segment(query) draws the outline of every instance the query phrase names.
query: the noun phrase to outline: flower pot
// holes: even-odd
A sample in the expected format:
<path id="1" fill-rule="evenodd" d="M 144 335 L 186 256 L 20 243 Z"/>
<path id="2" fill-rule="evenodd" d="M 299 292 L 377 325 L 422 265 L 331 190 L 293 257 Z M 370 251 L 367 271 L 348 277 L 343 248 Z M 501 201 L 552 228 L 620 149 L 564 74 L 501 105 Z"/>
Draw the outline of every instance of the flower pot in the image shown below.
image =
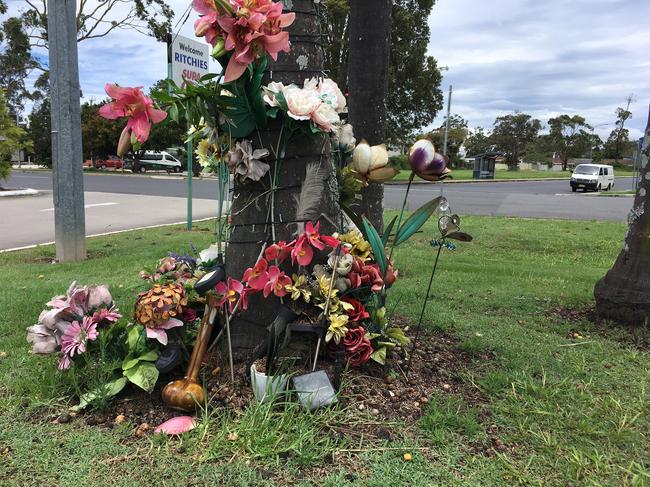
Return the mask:
<path id="1" fill-rule="evenodd" d="M 257 371 L 254 363 L 250 368 L 251 381 L 255 398 L 260 403 L 272 401 L 285 392 L 288 384 L 289 376 L 285 374 L 270 376 Z"/>

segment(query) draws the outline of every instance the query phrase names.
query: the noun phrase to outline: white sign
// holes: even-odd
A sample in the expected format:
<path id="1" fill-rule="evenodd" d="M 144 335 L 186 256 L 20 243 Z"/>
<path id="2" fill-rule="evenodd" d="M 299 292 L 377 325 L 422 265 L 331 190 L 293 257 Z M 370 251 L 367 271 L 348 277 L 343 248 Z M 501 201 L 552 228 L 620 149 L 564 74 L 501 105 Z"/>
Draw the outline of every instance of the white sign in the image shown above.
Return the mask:
<path id="1" fill-rule="evenodd" d="M 210 47 L 207 43 L 199 42 L 176 34 L 173 39 L 171 49 L 172 79 L 179 86 L 184 86 L 185 80 L 190 81 L 196 81 L 205 75 L 209 73 L 209 67 Z"/>

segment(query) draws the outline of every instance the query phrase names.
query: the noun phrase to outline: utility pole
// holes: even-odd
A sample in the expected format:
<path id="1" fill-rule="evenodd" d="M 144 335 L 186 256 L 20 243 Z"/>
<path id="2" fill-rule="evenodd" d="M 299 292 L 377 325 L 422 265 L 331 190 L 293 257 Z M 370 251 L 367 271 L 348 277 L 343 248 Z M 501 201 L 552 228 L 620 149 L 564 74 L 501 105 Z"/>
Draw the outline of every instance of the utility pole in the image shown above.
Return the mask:
<path id="1" fill-rule="evenodd" d="M 51 123 L 53 176 L 53 194 L 55 225 L 56 258 L 60 262 L 84 260 L 86 256 L 85 243 L 85 218 L 83 184 L 81 126 L 80 117 L 80 89 L 78 69 L 76 11 L 76 0 L 47 0 L 51 107 Z"/>
<path id="2" fill-rule="evenodd" d="M 451 106 L 452 92 L 453 88 L 450 84 L 449 89 L 447 108 L 446 126 L 445 130 L 443 150 L 443 156 L 447 156 L 448 139 L 448 135 L 450 127 L 450 118 Z"/>

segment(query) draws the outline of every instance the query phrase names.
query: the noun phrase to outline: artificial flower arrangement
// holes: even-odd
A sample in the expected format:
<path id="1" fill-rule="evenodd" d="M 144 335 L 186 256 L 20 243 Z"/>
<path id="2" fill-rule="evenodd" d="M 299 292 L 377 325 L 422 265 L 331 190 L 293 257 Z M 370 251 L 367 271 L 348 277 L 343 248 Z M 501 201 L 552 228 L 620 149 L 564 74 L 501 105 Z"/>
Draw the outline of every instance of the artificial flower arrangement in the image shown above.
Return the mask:
<path id="1" fill-rule="evenodd" d="M 412 170 L 402 209 L 381 233 L 353 210 L 364 187 L 392 179 L 398 171 L 389 166 L 386 147 L 355 140 L 352 126 L 342 123 L 348 101 L 334 81 L 322 77 L 305 79 L 302 85 L 271 82 L 264 87 L 262 81 L 269 58 L 276 60 L 279 53 L 290 50 L 289 35 L 284 29 L 294 23 L 295 13 L 283 13 L 282 3 L 269 0 L 193 0 L 193 7 L 201 16 L 195 21 L 195 34 L 213 45 L 212 55 L 225 69 L 221 75 L 210 74 L 180 88 L 170 81 L 169 90 L 158 91 L 150 99 L 140 89 L 106 84 L 106 92 L 113 100 L 101 108 L 100 114 L 107 118 L 128 118 L 117 147 L 119 156 L 146 143 L 152 124 L 168 119 L 188 122 L 188 140 L 196 141 L 196 156 L 205 170 L 219 174 L 219 201 L 215 245 L 201 252 L 199 259 L 174 254 L 162 259 L 154 269 L 140 273 L 149 286 L 136 297 L 133 323 L 123 323 L 108 297 L 98 304 L 88 298 L 86 308 L 74 308 L 75 291 L 50 307 L 28 334 L 36 353 L 61 352 L 60 368 L 75 368 L 91 362 L 90 356 L 109 355 L 115 365 L 111 381 L 102 388 L 114 396 L 129 381 L 151 392 L 160 374 L 154 362 L 173 347 L 192 348 L 205 300 L 194 291 L 194 284 L 222 257 L 229 227 L 222 218 L 227 186 L 231 176 L 240 184 L 262 185 L 272 219 L 278 168 L 293 137 L 329 136 L 332 140 L 338 173 L 339 201 L 348 218 L 342 219 L 338 234 L 321 235 L 318 221 L 301 221 L 292 241 L 278 241 L 274 236 L 239 280 L 231 276 L 217 284 L 213 291 L 226 321 L 240 310 L 246 310 L 251 293 L 278 298 L 304 321 L 315 324 L 325 322 L 328 350 L 343 350 L 348 363 L 356 368 L 371 360 L 384 364 L 393 348 L 410 343 L 402 330 L 391 326 L 386 313 L 386 297 L 398 274 L 393 265 L 392 251 L 416 233 L 433 214 L 449 211 L 444 197 L 435 198 L 402 221 L 411 184 L 416 175 L 428 181 L 440 181 L 449 176 L 445 158 L 435 152 L 434 144 L 423 138 L 408 151 Z M 278 142 L 267 147 L 256 146 L 251 140 L 261 140 L 259 132 L 272 124 L 278 129 Z M 303 191 L 314 172 L 307 166 Z M 88 403 L 98 391 L 89 391 L 81 404 Z M 89 296 L 106 287 L 86 288 Z"/>

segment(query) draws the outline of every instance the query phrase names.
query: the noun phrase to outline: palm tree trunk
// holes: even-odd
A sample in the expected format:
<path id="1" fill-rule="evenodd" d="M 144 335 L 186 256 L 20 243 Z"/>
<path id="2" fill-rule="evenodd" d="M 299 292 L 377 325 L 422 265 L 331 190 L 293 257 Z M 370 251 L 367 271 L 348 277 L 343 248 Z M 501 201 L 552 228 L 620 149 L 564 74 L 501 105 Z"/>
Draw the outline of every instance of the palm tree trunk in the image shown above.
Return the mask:
<path id="1" fill-rule="evenodd" d="M 350 42 L 348 66 L 348 83 L 350 96 L 349 111 L 349 121 L 353 126 L 357 140 L 364 138 L 372 145 L 383 143 L 385 134 L 386 120 L 386 106 L 385 101 L 388 89 L 388 77 L 392 12 L 392 0 L 352 0 L 350 4 Z M 362 211 L 376 228 L 381 230 L 383 223 L 383 185 L 371 183 L 363 192 Z"/>
<path id="2" fill-rule="evenodd" d="M 320 164 L 324 190 L 321 197 L 321 232 L 327 234 L 337 230 L 331 223 L 338 221 L 340 210 L 338 206 L 338 189 L 329 138 L 326 134 L 315 137 L 300 135 L 293 138 L 280 161 L 271 162 L 270 174 L 262 180 L 262 184 L 253 182 L 235 183 L 232 200 L 230 241 L 226 253 L 227 275 L 240 280 L 244 271 L 256 262 L 263 245 L 283 240 L 288 241 L 294 239 L 296 207 L 294 196 L 299 195 L 307 164 L 315 162 Z M 296 19 L 290 29 L 291 49 L 290 53 L 280 53 L 278 61 L 269 63 L 265 83 L 272 81 L 302 85 L 305 79 L 322 75 L 323 55 L 320 45 L 319 26 L 313 0 L 284 1 L 286 11 L 295 11 Z M 264 299 L 259 293 L 251 296 L 248 311 L 240 313 L 232 322 L 233 346 L 240 348 L 251 348 L 257 346 L 266 333 L 266 327 L 277 315 L 279 303 L 277 299 Z M 278 124 L 250 135 L 254 146 L 267 148 L 271 154 L 277 147 L 281 129 Z M 269 193 L 270 179 L 277 169 L 277 188 Z M 273 226 L 265 224 L 272 206 Z M 275 196 L 271 202 L 271 192 Z"/>
<path id="3" fill-rule="evenodd" d="M 599 317 L 630 325 L 647 325 L 650 314 L 650 202 L 647 197 L 650 192 L 650 164 L 648 155 L 650 151 L 650 113 L 649 115 L 643 145 L 639 188 L 631 211 L 628 217 L 629 226 L 623 248 L 613 266 L 595 286 L 596 309 Z"/>

